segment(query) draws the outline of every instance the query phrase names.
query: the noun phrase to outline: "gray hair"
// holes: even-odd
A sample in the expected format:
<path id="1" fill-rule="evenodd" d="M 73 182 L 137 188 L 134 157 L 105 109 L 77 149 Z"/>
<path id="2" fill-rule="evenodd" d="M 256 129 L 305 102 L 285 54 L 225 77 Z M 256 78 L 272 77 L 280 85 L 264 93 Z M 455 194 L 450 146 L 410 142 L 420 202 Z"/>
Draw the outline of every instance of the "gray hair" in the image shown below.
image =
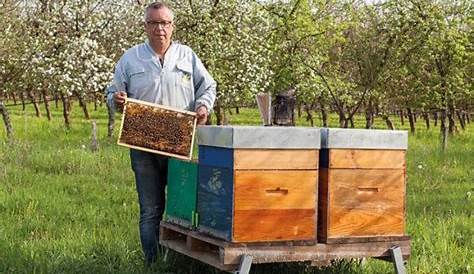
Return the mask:
<path id="1" fill-rule="evenodd" d="M 153 9 L 159 10 L 160 9 L 165 8 L 169 10 L 171 14 L 171 18 L 174 22 L 174 13 L 172 9 L 166 4 L 162 2 L 157 1 L 148 5 L 145 10 L 144 17 L 144 21 L 146 22 L 148 15 L 149 11 Z"/>

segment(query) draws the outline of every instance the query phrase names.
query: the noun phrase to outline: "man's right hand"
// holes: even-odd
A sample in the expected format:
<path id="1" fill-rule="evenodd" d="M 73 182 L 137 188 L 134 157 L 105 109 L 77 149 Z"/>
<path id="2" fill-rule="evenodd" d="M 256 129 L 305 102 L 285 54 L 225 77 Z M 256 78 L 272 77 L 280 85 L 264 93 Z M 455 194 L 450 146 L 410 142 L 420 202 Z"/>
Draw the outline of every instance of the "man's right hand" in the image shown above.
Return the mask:
<path id="1" fill-rule="evenodd" d="M 123 111 L 123 107 L 125 100 L 127 97 L 127 93 L 124 91 L 117 91 L 119 92 L 115 92 L 113 96 L 114 100 L 117 110 L 119 110 L 121 112 Z"/>

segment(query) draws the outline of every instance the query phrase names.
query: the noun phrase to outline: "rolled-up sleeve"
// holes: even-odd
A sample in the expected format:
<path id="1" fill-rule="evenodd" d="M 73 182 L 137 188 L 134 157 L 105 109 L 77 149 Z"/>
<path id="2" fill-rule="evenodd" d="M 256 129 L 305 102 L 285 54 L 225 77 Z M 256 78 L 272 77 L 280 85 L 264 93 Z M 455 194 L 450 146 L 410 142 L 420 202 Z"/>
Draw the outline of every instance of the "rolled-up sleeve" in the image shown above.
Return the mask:
<path id="1" fill-rule="evenodd" d="M 195 110 L 202 105 L 206 107 L 209 112 L 212 110 L 216 96 L 216 91 L 217 83 L 212 77 L 206 69 L 197 55 L 193 53 L 193 78 L 195 94 Z"/>

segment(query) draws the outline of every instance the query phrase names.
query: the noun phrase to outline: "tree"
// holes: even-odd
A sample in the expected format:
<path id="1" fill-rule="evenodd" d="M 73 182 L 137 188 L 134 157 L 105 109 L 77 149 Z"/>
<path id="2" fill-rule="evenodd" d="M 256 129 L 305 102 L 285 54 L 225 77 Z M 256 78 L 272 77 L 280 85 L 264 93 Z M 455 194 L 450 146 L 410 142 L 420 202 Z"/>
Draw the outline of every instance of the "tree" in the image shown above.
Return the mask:
<path id="1" fill-rule="evenodd" d="M 273 74 L 269 64 L 270 54 L 267 37 L 270 29 L 269 21 L 265 14 L 254 1 L 238 1 L 234 0 L 224 1 L 176 1 L 175 7 L 176 15 L 176 29 L 175 38 L 194 49 L 218 84 L 216 104 L 214 108 L 217 119 L 217 125 L 225 122 L 225 109 L 244 103 L 253 102 L 256 94 L 266 90 Z"/>

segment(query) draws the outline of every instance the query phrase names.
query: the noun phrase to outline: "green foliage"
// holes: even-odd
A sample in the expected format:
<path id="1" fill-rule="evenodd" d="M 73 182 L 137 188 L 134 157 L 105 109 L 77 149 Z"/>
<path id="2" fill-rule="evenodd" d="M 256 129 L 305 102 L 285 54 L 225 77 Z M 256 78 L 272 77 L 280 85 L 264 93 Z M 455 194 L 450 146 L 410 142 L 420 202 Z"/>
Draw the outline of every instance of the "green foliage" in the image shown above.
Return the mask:
<path id="1" fill-rule="evenodd" d="M 269 66 L 270 53 L 267 38 L 270 28 L 268 16 L 251 0 L 242 1 L 228 0 L 226 1 L 201 1 L 197 2 L 187 1 L 176 1 L 175 5 L 177 26 L 175 38 L 191 47 L 195 51 L 218 83 L 218 100 L 225 108 L 253 101 L 256 93 L 265 91 L 271 80 L 272 72 Z"/>

